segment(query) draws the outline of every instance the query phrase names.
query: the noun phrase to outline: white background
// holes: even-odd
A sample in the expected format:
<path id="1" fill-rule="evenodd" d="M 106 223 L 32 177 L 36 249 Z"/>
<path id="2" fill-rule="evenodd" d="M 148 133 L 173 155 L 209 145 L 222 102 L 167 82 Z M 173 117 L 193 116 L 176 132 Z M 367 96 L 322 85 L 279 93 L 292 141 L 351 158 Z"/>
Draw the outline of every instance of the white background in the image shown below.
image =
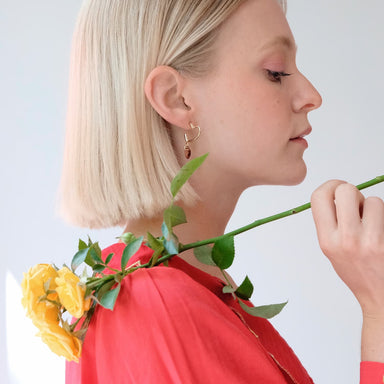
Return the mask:
<path id="1" fill-rule="evenodd" d="M 54 262 L 58 265 L 69 261 L 75 251 L 77 239 L 89 234 L 104 246 L 111 244 L 120 233 L 119 229 L 96 232 L 67 226 L 54 213 L 55 202 L 62 158 L 70 44 L 76 16 L 81 4 L 80 0 L 56 1 L 0 0 L 0 103 L 1 109 L 0 170 L 1 174 L 0 203 L 0 231 L 1 247 L 0 270 L 0 382 L 5 384 L 46 383 L 64 383 L 63 360 L 54 356 L 32 335 L 36 332 L 21 310 L 19 286 L 23 271 L 40 262 Z M 340 178 L 356 184 L 384 173 L 382 149 L 384 134 L 382 119 L 384 82 L 383 78 L 384 4 L 381 0 L 324 0 L 320 1 L 290 0 L 288 17 L 298 45 L 298 65 L 320 91 L 324 100 L 322 108 L 309 116 L 313 129 L 305 156 L 309 170 L 305 182 L 295 187 L 262 187 L 249 189 L 242 196 L 227 229 L 231 230 L 257 219 L 307 202 L 312 191 L 320 184 L 330 178 Z M 358 383 L 359 349 L 361 319 L 360 310 L 353 296 L 337 277 L 318 247 L 311 212 L 307 212 L 271 224 L 236 237 L 237 255 L 231 274 L 239 283 L 247 273 L 256 287 L 252 299 L 255 305 L 289 300 L 289 304 L 273 322 L 298 355 L 317 384 Z M 384 186 L 376 186 L 365 193 L 384 197 Z"/>

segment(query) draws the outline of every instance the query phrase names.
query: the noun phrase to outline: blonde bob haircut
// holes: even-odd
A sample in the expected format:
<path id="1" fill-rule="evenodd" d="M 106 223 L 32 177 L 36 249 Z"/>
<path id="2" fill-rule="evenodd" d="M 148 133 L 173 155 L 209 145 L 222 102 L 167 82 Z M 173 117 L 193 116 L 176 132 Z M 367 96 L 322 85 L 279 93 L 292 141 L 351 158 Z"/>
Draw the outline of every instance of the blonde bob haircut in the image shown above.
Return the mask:
<path id="1" fill-rule="evenodd" d="M 73 36 L 70 64 L 69 89 L 63 169 L 60 190 L 60 214 L 68 221 L 76 225 L 92 228 L 102 228 L 125 225 L 128 220 L 144 216 L 151 217 L 159 214 L 171 201 L 170 182 L 180 168 L 167 124 L 151 106 L 145 97 L 144 88 L 145 80 L 153 68 L 160 65 L 167 65 L 190 76 L 201 77 L 209 72 L 214 41 L 219 27 L 244 0 L 85 0 L 80 9 Z M 200 199 L 188 182 L 180 192 L 177 199 L 191 206 Z M 285 12 L 285 0 L 279 1 Z"/>

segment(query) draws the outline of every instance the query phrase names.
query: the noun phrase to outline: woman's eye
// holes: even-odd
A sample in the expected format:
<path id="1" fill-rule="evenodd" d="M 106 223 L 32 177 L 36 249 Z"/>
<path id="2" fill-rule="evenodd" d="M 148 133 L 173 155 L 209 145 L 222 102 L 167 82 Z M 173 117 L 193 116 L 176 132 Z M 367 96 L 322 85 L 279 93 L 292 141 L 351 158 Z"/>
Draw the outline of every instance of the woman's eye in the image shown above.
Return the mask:
<path id="1" fill-rule="evenodd" d="M 276 82 L 281 83 L 281 78 L 283 77 L 290 76 L 291 74 L 283 72 L 279 72 L 270 70 L 267 70 L 267 73 L 269 78 L 272 82 Z"/>

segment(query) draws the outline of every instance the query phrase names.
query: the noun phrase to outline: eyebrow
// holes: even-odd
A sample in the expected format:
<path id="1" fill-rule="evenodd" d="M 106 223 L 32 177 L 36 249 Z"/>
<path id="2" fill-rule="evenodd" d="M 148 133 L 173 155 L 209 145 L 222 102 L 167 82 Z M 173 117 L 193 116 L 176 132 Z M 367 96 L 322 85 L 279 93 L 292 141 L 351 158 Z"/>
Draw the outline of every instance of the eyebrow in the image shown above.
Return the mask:
<path id="1" fill-rule="evenodd" d="M 269 41 L 265 44 L 262 46 L 260 50 L 263 51 L 268 49 L 277 45 L 281 45 L 287 48 L 287 49 L 297 51 L 297 47 L 296 43 L 289 38 L 285 36 L 278 36 L 273 39 Z"/>

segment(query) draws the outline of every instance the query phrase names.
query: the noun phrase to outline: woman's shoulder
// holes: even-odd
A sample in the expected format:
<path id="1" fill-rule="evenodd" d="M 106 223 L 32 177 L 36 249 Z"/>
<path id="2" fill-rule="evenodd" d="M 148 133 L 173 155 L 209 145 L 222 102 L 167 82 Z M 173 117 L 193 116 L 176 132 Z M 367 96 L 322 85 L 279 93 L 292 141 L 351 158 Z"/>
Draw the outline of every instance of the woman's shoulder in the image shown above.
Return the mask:
<path id="1" fill-rule="evenodd" d="M 133 295 L 136 294 L 140 297 L 148 300 L 155 299 L 158 306 L 163 302 L 158 302 L 159 294 L 167 296 L 166 304 L 170 306 L 172 298 L 176 299 L 181 297 L 185 300 L 201 295 L 210 297 L 213 293 L 213 298 L 218 299 L 217 295 L 221 299 L 222 288 L 224 283 L 219 279 L 192 266 L 176 255 L 171 259 L 166 267 L 164 264 L 154 267 L 148 268 L 141 268 L 126 276 L 122 283 L 122 289 L 131 292 L 130 299 L 134 299 Z M 121 265 L 121 258 L 125 248 L 125 243 L 117 243 L 105 248 L 102 252 L 102 256 L 104 260 L 108 255 L 114 254 L 109 265 L 113 268 L 120 269 Z M 143 265 L 149 262 L 152 256 L 154 251 L 143 243 L 137 252 L 128 261 L 127 266 Z"/>
<path id="2" fill-rule="evenodd" d="M 126 312 L 131 305 L 133 310 L 155 308 L 164 307 L 168 308 L 182 306 L 182 303 L 188 303 L 189 307 L 195 302 L 201 301 L 208 302 L 212 305 L 212 301 L 217 302 L 217 297 L 210 288 L 214 285 L 222 286 L 217 280 L 201 271 L 199 272 L 175 255 L 178 260 L 172 260 L 168 266 L 162 265 L 150 268 L 141 268 L 126 276 L 121 284 L 121 288 L 116 305 L 115 310 L 120 311 L 122 306 Z M 110 265 L 113 268 L 119 268 L 121 263 L 121 258 L 125 247 L 125 243 L 116 243 L 103 250 L 102 254 L 103 259 L 113 252 L 113 255 Z M 152 256 L 153 250 L 142 244 L 139 250 L 128 260 L 128 266 L 133 265 L 142 265 L 148 262 Z"/>
<path id="3" fill-rule="evenodd" d="M 276 384 L 285 382 L 279 369 L 266 348 L 261 343 L 261 335 L 256 336 L 243 322 L 244 318 L 236 314 L 228 303 L 215 293 L 215 289 L 222 291 L 222 285 L 218 280 L 203 272 L 192 267 L 176 256 L 168 266 L 161 265 L 151 268 L 142 268 L 125 277 L 121 284 L 120 292 L 113 311 L 98 306 L 85 338 L 82 363 L 82 372 L 86 372 L 96 364 L 99 382 L 106 382 L 113 378 L 113 382 L 189 382 L 234 382 L 245 383 L 257 381 L 264 382 L 265 377 L 272 378 Z M 128 263 L 146 263 L 151 256 L 151 251 L 143 245 Z M 124 249 L 124 243 L 106 248 L 103 257 L 113 252 L 117 265 Z M 156 366 L 156 380 L 151 370 L 135 369 L 143 366 L 143 361 L 147 367 Z M 119 372 L 132 373 L 132 381 L 119 377 Z M 278 335 L 268 332 L 276 344 L 282 343 Z M 178 380 L 169 377 L 177 372 Z M 239 377 L 238 366 L 242 366 L 242 372 Z M 224 355 L 217 355 L 221 351 L 226 351 Z M 295 360 L 294 365 L 300 364 Z"/>

